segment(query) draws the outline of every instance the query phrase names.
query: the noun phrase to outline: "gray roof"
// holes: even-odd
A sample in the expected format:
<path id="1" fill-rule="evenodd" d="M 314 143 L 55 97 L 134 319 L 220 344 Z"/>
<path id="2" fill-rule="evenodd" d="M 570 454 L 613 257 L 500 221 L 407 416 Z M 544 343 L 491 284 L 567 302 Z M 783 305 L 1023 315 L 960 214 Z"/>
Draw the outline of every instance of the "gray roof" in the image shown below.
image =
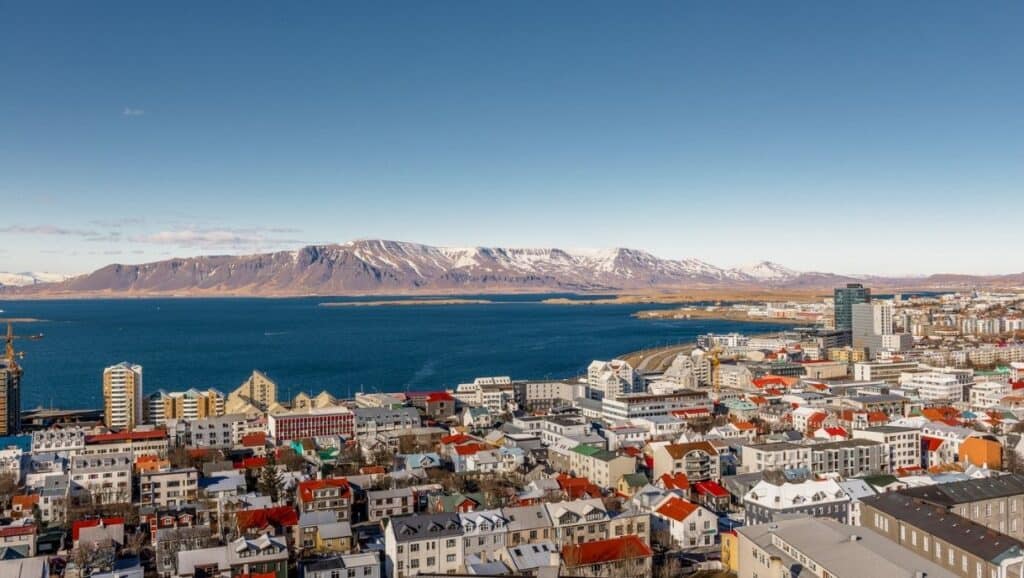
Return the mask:
<path id="1" fill-rule="evenodd" d="M 860 431 L 865 431 L 883 433 L 900 433 L 914 431 L 920 431 L 920 429 L 911 427 L 887 425 L 881 425 L 865 428 Z"/>
<path id="2" fill-rule="evenodd" d="M 881 445 L 881 442 L 867 439 L 849 439 L 839 441 L 810 444 L 809 447 L 813 450 L 823 450 L 870 446 L 876 446 Z"/>
<path id="3" fill-rule="evenodd" d="M 836 578 L 861 578 L 867 576 L 875 578 L 914 578 L 919 570 L 930 578 L 952 578 L 957 575 L 872 531 L 862 528 L 847 526 L 831 519 L 807 517 L 802 517 L 768 524 L 740 527 L 737 531 L 780 560 L 796 575 L 804 576 L 804 566 L 772 544 L 773 534 L 812 560 Z"/>
<path id="4" fill-rule="evenodd" d="M 397 542 L 407 542 L 453 536 L 461 536 L 463 532 L 459 515 L 455 513 L 438 513 L 434 514 L 421 514 L 391 518 L 388 522 L 394 533 Z"/>
<path id="5" fill-rule="evenodd" d="M 560 556 L 560 550 L 554 543 L 548 540 L 545 540 L 537 543 L 529 543 L 507 548 L 509 558 L 516 571 L 522 572 L 551 565 L 552 559 L 552 553 Z"/>
<path id="6" fill-rule="evenodd" d="M 1021 555 L 1024 544 L 1011 537 L 949 512 L 943 507 L 929 504 L 902 494 L 902 492 L 890 492 L 862 499 L 862 503 L 894 517 L 899 520 L 960 548 L 984 560 L 997 561 L 1008 555 L 1017 556 Z"/>
<path id="7" fill-rule="evenodd" d="M 508 520 L 508 531 L 513 532 L 550 527 L 552 523 L 546 509 L 543 505 L 531 505 L 533 506 L 512 507 L 502 508 L 502 515 Z"/>
<path id="8" fill-rule="evenodd" d="M 948 508 L 960 504 L 1024 494 L 1024 475 L 1016 474 L 1012 474 L 980 479 L 974 479 L 908 489 L 900 493 L 936 505 L 943 506 Z"/>

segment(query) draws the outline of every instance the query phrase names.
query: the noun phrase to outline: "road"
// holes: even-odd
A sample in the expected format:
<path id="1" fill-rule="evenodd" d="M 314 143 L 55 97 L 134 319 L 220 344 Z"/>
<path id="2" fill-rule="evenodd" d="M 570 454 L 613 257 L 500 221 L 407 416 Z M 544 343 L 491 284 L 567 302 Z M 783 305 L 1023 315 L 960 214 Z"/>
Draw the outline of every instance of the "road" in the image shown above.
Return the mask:
<path id="1" fill-rule="evenodd" d="M 683 353 L 688 353 L 696 347 L 693 343 L 657 348 L 647 349 L 630 353 L 619 358 L 628 362 L 634 368 L 643 373 L 659 373 L 664 371 L 668 367 L 678 354 Z"/>

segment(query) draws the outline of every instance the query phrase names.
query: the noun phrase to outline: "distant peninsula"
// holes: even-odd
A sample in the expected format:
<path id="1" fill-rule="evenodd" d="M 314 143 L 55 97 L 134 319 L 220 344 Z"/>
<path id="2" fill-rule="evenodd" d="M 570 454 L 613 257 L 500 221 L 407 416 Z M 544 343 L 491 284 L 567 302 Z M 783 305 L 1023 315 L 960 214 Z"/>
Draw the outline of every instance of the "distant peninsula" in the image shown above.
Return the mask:
<path id="1" fill-rule="evenodd" d="M 323 307 L 357 307 L 380 306 L 403 306 L 426 305 L 454 305 L 477 304 L 489 304 L 494 302 L 486 299 L 464 299 L 454 298 L 452 299 L 402 299 L 370 301 L 347 301 L 329 302 L 319 303 Z"/>

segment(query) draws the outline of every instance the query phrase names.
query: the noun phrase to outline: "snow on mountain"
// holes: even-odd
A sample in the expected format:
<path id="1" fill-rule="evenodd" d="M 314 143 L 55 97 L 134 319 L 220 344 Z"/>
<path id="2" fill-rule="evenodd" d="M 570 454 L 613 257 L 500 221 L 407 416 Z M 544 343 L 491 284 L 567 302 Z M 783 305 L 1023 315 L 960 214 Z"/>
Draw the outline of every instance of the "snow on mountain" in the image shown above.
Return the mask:
<path id="1" fill-rule="evenodd" d="M 802 274 L 797 271 L 769 261 L 762 261 L 760 262 L 746 265 L 730 269 L 729 272 L 739 277 L 745 277 L 765 281 L 782 281 L 792 279 Z"/>
<path id="2" fill-rule="evenodd" d="M 724 269 L 697 259 L 663 259 L 643 251 L 625 248 L 594 250 L 565 250 L 557 248 L 440 247 L 423 244 L 365 238 L 342 244 L 308 246 L 299 250 L 253 255 L 190 257 L 136 265 L 115 264 L 57 284 L 40 288 L 24 287 L 25 292 L 110 293 L 126 292 L 144 294 L 355 294 L 401 292 L 602 291 L 776 283 L 799 275 L 789 269 L 767 262 L 748 268 Z"/>
<path id="3" fill-rule="evenodd" d="M 54 283 L 64 281 L 72 276 L 68 275 L 43 272 L 30 272 L 14 273 L 0 272 L 0 285 L 20 287 L 33 285 L 41 283 Z"/>

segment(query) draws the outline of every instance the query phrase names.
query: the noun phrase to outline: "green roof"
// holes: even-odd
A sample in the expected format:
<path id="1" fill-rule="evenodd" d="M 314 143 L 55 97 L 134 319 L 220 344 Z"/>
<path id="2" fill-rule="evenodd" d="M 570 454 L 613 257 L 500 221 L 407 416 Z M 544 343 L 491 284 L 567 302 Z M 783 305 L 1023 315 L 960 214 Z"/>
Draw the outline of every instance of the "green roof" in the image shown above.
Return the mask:
<path id="1" fill-rule="evenodd" d="M 881 487 L 891 485 L 889 484 L 900 482 L 895 476 L 884 474 L 880 475 L 869 476 L 862 478 L 865 482 L 873 486 L 877 486 Z"/>
<path id="2" fill-rule="evenodd" d="M 627 474 L 622 477 L 626 482 L 629 487 L 642 487 L 649 483 L 647 476 L 641 472 L 636 473 Z"/>
<path id="3" fill-rule="evenodd" d="M 585 444 L 581 444 L 573 448 L 572 452 L 573 451 L 582 455 L 590 456 L 590 457 L 594 456 L 598 453 L 604 451 L 603 449 Z"/>

